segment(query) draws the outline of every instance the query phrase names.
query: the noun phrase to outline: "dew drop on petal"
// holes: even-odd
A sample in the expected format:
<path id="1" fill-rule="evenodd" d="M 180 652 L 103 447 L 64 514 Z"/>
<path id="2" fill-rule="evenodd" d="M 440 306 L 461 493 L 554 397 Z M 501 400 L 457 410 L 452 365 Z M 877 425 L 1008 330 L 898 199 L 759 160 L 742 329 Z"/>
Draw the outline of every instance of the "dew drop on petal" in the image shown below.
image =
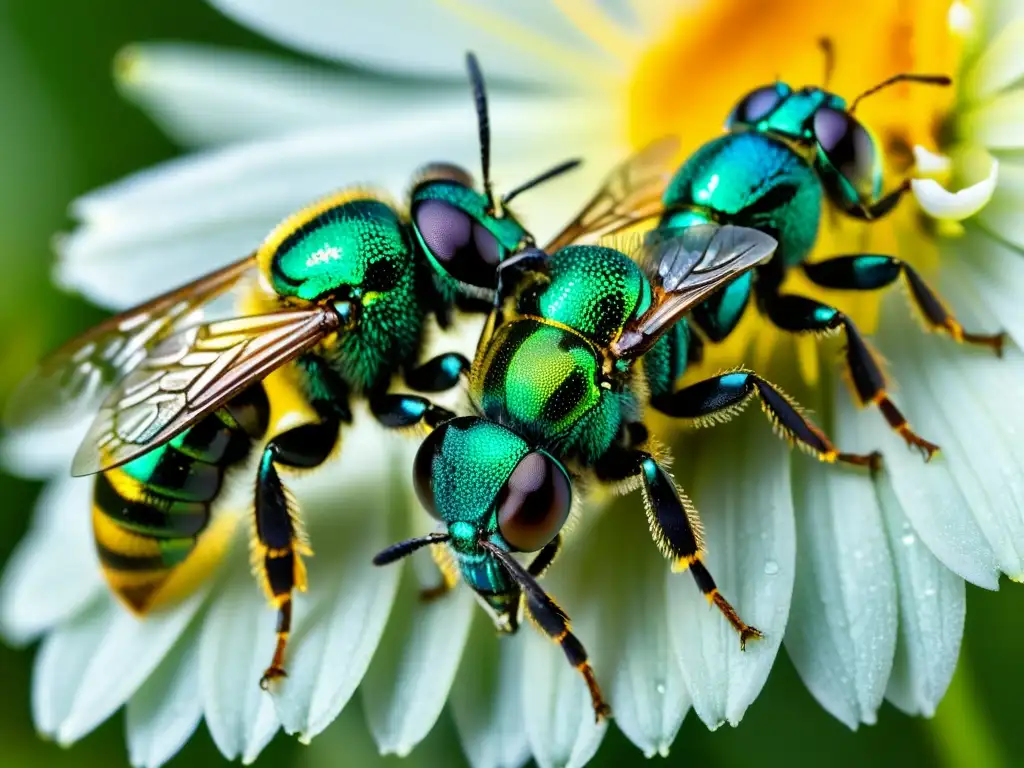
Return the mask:
<path id="1" fill-rule="evenodd" d="M 916 538 L 913 533 L 906 533 L 901 537 L 901 541 L 903 545 L 909 547 L 915 544 Z"/>
<path id="2" fill-rule="evenodd" d="M 660 695 L 664 695 L 666 691 L 666 687 L 664 683 L 659 682 L 656 686 L 656 692 Z"/>
<path id="3" fill-rule="evenodd" d="M 769 576 L 775 575 L 780 571 L 779 566 L 777 562 L 773 560 L 766 560 L 764 567 L 764 573 Z"/>

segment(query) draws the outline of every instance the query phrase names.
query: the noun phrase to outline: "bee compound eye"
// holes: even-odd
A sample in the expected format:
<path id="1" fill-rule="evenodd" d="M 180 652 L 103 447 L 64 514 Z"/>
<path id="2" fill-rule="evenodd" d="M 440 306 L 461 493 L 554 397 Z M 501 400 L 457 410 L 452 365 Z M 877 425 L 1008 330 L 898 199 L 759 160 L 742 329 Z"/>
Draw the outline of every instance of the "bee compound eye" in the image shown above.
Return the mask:
<path id="1" fill-rule="evenodd" d="M 499 531 L 511 547 L 519 551 L 530 552 L 539 550 L 555 538 L 567 520 L 571 506 L 571 487 L 569 477 L 561 464 L 545 453 L 537 451 L 528 454 L 520 461 L 498 494 L 495 504 L 497 512 Z"/>
<path id="2" fill-rule="evenodd" d="M 820 108 L 815 114 L 813 120 L 813 130 L 819 146 L 833 168 L 840 174 L 862 195 L 870 195 L 875 173 L 875 148 L 873 139 L 864 126 L 848 113 L 830 108 Z"/>
<path id="3" fill-rule="evenodd" d="M 465 211 L 445 201 L 432 199 L 422 201 L 416 206 L 413 216 L 415 224 L 425 244 L 436 260 L 449 275 L 460 282 L 483 288 L 493 288 L 496 283 L 495 271 L 500 260 L 500 247 L 494 235 Z"/>
<path id="4" fill-rule="evenodd" d="M 440 451 L 448 425 L 442 425 L 431 433 L 424 441 L 419 448 L 414 461 L 413 472 L 413 483 L 417 497 L 424 509 L 434 518 L 440 520 L 441 516 L 437 508 L 434 491 L 433 474 L 434 460 Z"/>
<path id="5" fill-rule="evenodd" d="M 765 118 L 773 112 L 783 98 L 775 86 L 765 86 L 752 91 L 742 98 L 733 110 L 729 119 L 729 124 L 736 123 L 748 124 L 757 122 Z"/>

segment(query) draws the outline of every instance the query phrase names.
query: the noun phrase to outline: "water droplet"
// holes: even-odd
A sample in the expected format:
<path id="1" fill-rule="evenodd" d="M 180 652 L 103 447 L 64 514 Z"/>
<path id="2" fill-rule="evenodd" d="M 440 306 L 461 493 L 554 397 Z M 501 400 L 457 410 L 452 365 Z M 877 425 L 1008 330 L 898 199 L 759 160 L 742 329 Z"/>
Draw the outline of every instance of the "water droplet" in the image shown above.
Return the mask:
<path id="1" fill-rule="evenodd" d="M 936 592 L 935 588 L 928 587 L 923 592 L 923 597 L 929 598 L 935 596 Z"/>
<path id="2" fill-rule="evenodd" d="M 771 576 L 777 574 L 780 570 L 777 562 L 773 560 L 767 560 L 764 565 L 764 574 Z"/>
<path id="3" fill-rule="evenodd" d="M 666 686 L 662 683 L 658 683 L 656 686 L 656 692 L 661 695 L 664 695 L 666 691 Z"/>
<path id="4" fill-rule="evenodd" d="M 916 541 L 916 536 L 912 533 L 907 533 L 901 537 L 901 542 L 906 546 L 910 546 L 914 545 Z"/>
<path id="5" fill-rule="evenodd" d="M 864 557 L 864 553 L 863 551 L 858 549 L 854 551 L 853 555 L 856 560 L 862 560 Z"/>

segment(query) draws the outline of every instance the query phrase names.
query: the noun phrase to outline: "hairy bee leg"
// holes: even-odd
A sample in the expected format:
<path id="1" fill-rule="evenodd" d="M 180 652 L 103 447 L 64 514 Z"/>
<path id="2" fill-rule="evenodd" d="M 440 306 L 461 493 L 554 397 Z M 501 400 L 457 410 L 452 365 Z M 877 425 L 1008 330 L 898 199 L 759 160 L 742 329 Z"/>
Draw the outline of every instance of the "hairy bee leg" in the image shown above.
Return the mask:
<path id="1" fill-rule="evenodd" d="M 645 498 L 650 528 L 660 550 L 673 561 L 673 571 L 689 570 L 697 586 L 708 601 L 718 609 L 739 635 L 741 649 L 745 649 L 747 641 L 764 636 L 759 630 L 745 622 L 721 593 L 703 561 L 705 553 L 702 537 L 702 529 L 697 511 L 685 496 L 680 494 L 671 478 L 649 453 L 637 449 L 612 450 L 599 461 L 595 468 L 598 478 L 605 481 L 619 481 L 640 477 Z"/>
<path id="2" fill-rule="evenodd" d="M 463 355 L 456 353 L 445 353 L 432 358 L 416 368 L 406 371 L 404 375 L 405 382 L 412 388 L 420 392 L 433 393 L 446 391 L 454 387 L 459 383 L 461 375 L 469 371 L 471 364 Z"/>
<path id="3" fill-rule="evenodd" d="M 891 256 L 871 254 L 838 255 L 820 262 L 803 265 L 803 271 L 812 282 L 823 287 L 848 290 L 877 290 L 893 284 L 902 275 L 906 282 L 912 300 L 930 327 L 934 330 L 947 332 L 955 341 L 990 347 L 997 355 L 1001 355 L 1006 336 L 1003 332 L 992 334 L 980 334 L 966 331 L 941 299 L 912 267 L 899 259 Z"/>
<path id="4" fill-rule="evenodd" d="M 444 408 L 435 405 L 428 399 L 417 395 L 401 394 L 376 394 L 369 398 L 370 409 L 376 419 L 385 427 L 398 429 L 416 426 L 422 424 L 434 428 L 445 421 L 455 417 L 454 413 Z"/>
<path id="5" fill-rule="evenodd" d="M 253 543 L 253 564 L 273 605 L 278 609 L 277 641 L 273 657 L 260 682 L 262 688 L 267 689 L 273 680 L 285 676 L 284 659 L 291 627 L 293 590 L 306 590 L 306 572 L 301 557 L 310 553 L 303 537 L 298 511 L 278 472 L 280 466 L 309 469 L 322 464 L 332 453 L 340 431 L 340 419 L 332 418 L 294 428 L 275 437 L 267 444 L 258 467 L 255 503 L 255 537 Z"/>
<path id="6" fill-rule="evenodd" d="M 562 537 L 560 532 L 555 538 L 541 549 L 529 564 L 527 568 L 528 573 L 535 578 L 540 578 L 552 564 L 556 558 L 561 548 L 562 542 Z"/>
<path id="7" fill-rule="evenodd" d="M 447 546 L 443 545 L 436 545 L 431 547 L 432 558 L 437 566 L 441 576 L 441 581 L 438 585 L 421 589 L 419 593 L 420 600 L 424 602 L 432 602 L 446 595 L 457 585 L 459 577 L 458 569 Z"/>
<path id="8" fill-rule="evenodd" d="M 918 449 L 927 461 L 939 450 L 939 446 L 921 437 L 914 432 L 903 415 L 887 395 L 885 378 L 877 361 L 851 319 L 835 308 L 807 297 L 792 295 L 775 295 L 766 298 L 762 303 L 770 321 L 782 330 L 793 332 L 828 332 L 839 328 L 844 332 L 846 340 L 845 356 L 850 378 L 860 402 L 877 406 L 892 429 L 898 433 L 910 447 Z"/>
<path id="9" fill-rule="evenodd" d="M 757 374 L 744 371 L 735 371 L 706 379 L 669 394 L 652 397 L 651 406 L 671 417 L 700 421 L 717 417 L 728 418 L 733 412 L 744 407 L 751 397 L 758 397 L 767 416 L 785 438 L 796 442 L 810 451 L 822 461 L 846 463 L 878 469 L 882 456 L 877 452 L 865 455 L 839 451 L 821 429 L 803 415 L 796 404 L 784 393 Z"/>

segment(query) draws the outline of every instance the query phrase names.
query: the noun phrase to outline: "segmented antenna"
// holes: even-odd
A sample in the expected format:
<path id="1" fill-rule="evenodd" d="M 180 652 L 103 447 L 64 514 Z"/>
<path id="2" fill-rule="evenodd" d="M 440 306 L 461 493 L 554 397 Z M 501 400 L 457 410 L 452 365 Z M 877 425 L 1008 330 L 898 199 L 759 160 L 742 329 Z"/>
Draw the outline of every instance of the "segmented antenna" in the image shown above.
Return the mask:
<path id="1" fill-rule="evenodd" d="M 822 89 L 827 90 L 832 78 L 835 67 L 835 56 L 833 40 L 829 37 L 822 37 L 818 39 L 818 44 L 824 56 L 824 75 Z"/>
<path id="2" fill-rule="evenodd" d="M 514 198 L 523 192 L 528 190 L 577 167 L 582 163 L 582 159 L 576 158 L 559 164 L 553 167 L 516 187 L 502 196 L 501 201 L 503 205 L 507 205 Z"/>
<path id="3" fill-rule="evenodd" d="M 850 114 L 854 113 L 855 109 L 862 100 L 890 86 L 903 82 L 909 82 L 941 86 L 948 86 L 952 84 L 951 78 L 944 75 L 925 75 L 909 73 L 900 73 L 885 80 L 862 93 L 855 98 L 848 110 Z"/>
<path id="4" fill-rule="evenodd" d="M 486 91 L 483 77 L 477 57 L 470 51 L 465 58 L 472 86 L 477 115 L 484 193 L 488 203 L 489 210 L 493 212 L 495 207 L 490 177 L 490 131 Z"/>

